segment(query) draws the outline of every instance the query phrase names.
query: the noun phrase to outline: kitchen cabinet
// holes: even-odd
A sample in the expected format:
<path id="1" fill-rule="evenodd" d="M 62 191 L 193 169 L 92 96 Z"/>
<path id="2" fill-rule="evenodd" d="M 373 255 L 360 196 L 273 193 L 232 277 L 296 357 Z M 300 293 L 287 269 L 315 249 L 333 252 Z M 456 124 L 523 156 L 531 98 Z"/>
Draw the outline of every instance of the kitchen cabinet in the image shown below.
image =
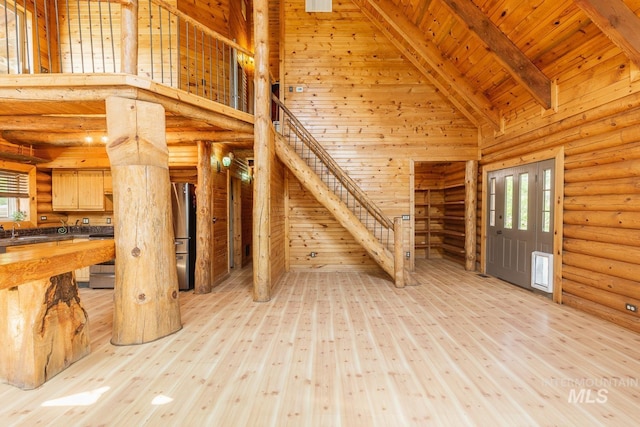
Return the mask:
<path id="1" fill-rule="evenodd" d="M 105 206 L 104 187 L 104 174 L 102 170 L 54 170 L 52 174 L 52 206 L 54 211 L 103 211 Z"/>

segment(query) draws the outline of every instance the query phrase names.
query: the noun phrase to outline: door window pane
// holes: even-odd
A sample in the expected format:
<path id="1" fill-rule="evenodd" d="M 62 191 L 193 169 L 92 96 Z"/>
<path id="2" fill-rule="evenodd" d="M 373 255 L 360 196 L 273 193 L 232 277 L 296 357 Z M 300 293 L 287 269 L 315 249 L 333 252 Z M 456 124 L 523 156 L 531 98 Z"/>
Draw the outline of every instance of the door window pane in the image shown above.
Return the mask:
<path id="1" fill-rule="evenodd" d="M 528 195 L 529 188 L 528 177 L 528 173 L 521 173 L 519 176 L 519 224 L 518 226 L 519 230 L 528 230 L 528 208 L 529 193 Z"/>
<path id="2" fill-rule="evenodd" d="M 542 227 L 542 232 L 550 232 L 551 218 L 551 169 L 547 169 L 543 171 L 543 192 Z"/>
<path id="3" fill-rule="evenodd" d="M 490 182 L 489 199 L 489 218 L 490 226 L 496 226 L 496 178 L 491 178 Z"/>
<path id="4" fill-rule="evenodd" d="M 509 229 L 513 228 L 513 209 L 514 177 L 511 175 L 505 177 L 505 202 L 504 223 L 504 227 Z"/>

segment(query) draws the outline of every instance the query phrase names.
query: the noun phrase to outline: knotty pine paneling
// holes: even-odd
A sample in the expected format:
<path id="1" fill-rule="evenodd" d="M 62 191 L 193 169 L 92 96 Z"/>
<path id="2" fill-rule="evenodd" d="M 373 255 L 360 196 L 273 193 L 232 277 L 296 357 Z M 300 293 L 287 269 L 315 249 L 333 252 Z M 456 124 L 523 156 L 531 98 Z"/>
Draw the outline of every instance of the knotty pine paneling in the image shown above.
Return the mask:
<path id="1" fill-rule="evenodd" d="M 214 170 L 211 177 L 212 195 L 211 213 L 213 218 L 212 230 L 211 253 L 212 257 L 211 268 L 211 279 L 214 286 L 218 284 L 228 277 L 229 273 L 229 249 L 228 251 L 229 210 L 227 201 L 228 191 L 228 181 L 226 168 L 222 168 L 220 172 Z"/>
<path id="2" fill-rule="evenodd" d="M 286 243 L 285 206 L 285 168 L 283 164 L 274 157 L 271 166 L 271 185 L 270 190 L 271 194 L 270 207 L 270 263 L 271 285 L 274 287 L 285 272 L 285 247 Z"/>
<path id="3" fill-rule="evenodd" d="M 563 52 L 563 60 L 554 62 L 554 75 L 558 77 L 559 99 L 558 111 L 541 113 L 540 106 L 532 102 L 519 103 L 516 109 L 505 112 L 506 124 L 504 133 L 484 132 L 481 140 L 482 164 L 510 161 L 525 155 L 557 147 L 564 147 L 564 175 L 563 247 L 555 249 L 562 252 L 562 278 L 563 302 L 640 332 L 640 319 L 637 313 L 626 310 L 625 304 L 638 302 L 640 255 L 640 221 L 636 220 L 640 213 L 640 134 L 637 118 L 640 113 L 640 81 L 634 79 L 629 62 L 612 44 L 598 36 L 590 42 L 588 50 L 578 44 L 582 36 L 575 35 L 553 49 L 556 53 Z"/>
<path id="4" fill-rule="evenodd" d="M 465 160 L 478 158 L 478 130 L 442 96 L 369 22 L 357 6 L 350 2 L 333 2 L 333 13 L 305 13 L 303 0 L 293 0 L 282 3 L 285 10 L 284 66 L 281 81 L 286 105 L 347 172 L 380 207 L 391 218 L 411 213 L 410 160 L 425 161 Z M 295 179 L 291 179 L 289 188 L 290 202 L 290 268 L 357 269 L 377 268 L 353 240 L 348 232 L 336 223 L 328 212 L 306 194 Z M 413 230 L 405 225 L 405 245 L 408 251 Z M 311 251 L 320 254 L 315 258 L 308 257 Z"/>
<path id="5" fill-rule="evenodd" d="M 211 29 L 228 38 L 232 39 L 232 33 L 230 33 L 229 15 L 230 3 L 238 3 L 238 0 L 215 0 L 211 1 L 195 0 L 174 0 L 177 5 L 177 9 Z"/>
<path id="6" fill-rule="evenodd" d="M 342 228 L 334 218 L 331 213 L 319 204 L 311 194 L 307 192 L 299 181 L 290 175 L 288 191 L 289 196 L 288 207 L 290 246 L 290 270 L 313 269 L 319 269 L 331 271 L 344 270 L 360 271 L 369 270 L 375 270 L 379 268 L 366 252 L 353 238 L 349 232 Z M 314 257 L 310 256 L 313 251 L 317 255 Z"/>

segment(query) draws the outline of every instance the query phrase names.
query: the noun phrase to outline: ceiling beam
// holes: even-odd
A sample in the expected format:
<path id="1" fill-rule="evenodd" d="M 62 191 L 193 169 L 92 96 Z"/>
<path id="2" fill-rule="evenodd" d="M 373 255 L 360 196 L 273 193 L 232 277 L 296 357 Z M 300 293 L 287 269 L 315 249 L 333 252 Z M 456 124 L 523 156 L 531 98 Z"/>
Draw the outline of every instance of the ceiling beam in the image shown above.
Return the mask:
<path id="1" fill-rule="evenodd" d="M 434 43 L 426 39 L 422 31 L 412 22 L 403 13 L 391 0 L 353 0 L 372 22 L 377 27 L 388 36 L 397 37 L 386 30 L 386 26 L 390 26 L 401 39 L 390 41 L 397 46 L 398 41 L 411 47 L 412 52 L 407 52 L 401 49 L 404 56 L 415 65 L 416 58 L 427 64 L 440 78 L 446 82 L 444 93 L 453 92 L 460 96 L 474 110 L 496 129 L 501 129 L 501 117 L 500 113 L 485 95 L 478 91 L 442 53 Z M 418 66 L 419 70 L 442 91 L 442 86 L 430 72 L 424 73 L 424 67 Z M 374 9 L 384 21 L 381 22 L 369 12 L 363 3 Z"/>
<path id="2" fill-rule="evenodd" d="M 552 87 L 550 79 L 535 66 L 531 61 L 471 0 L 441 0 L 460 22 L 468 27 L 488 49 L 494 53 L 497 59 L 515 80 L 520 84 L 546 109 L 552 108 Z"/>
<path id="3" fill-rule="evenodd" d="M 640 67 L 640 18 L 621 0 L 575 0 L 576 5 L 590 18 L 611 41 L 624 52 L 629 59 L 636 65 Z"/>
<path id="4" fill-rule="evenodd" d="M 105 145 L 101 140 L 106 133 L 105 131 L 94 131 L 48 132 L 44 132 L 37 130 L 5 130 L 0 133 L 3 139 L 13 144 L 28 146 L 42 146 L 46 145 L 69 146 L 94 146 Z M 229 131 L 181 131 L 171 132 L 169 128 L 166 133 L 166 141 L 168 145 L 195 145 L 195 141 L 201 140 L 213 142 L 226 143 L 253 143 L 253 133 Z"/>

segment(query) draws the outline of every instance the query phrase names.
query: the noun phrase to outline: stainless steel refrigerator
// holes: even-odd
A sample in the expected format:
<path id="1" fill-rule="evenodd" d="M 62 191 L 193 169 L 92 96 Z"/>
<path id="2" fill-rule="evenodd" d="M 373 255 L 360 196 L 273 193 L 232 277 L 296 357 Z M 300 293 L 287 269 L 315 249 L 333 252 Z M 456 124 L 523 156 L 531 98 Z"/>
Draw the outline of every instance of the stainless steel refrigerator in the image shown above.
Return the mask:
<path id="1" fill-rule="evenodd" d="M 172 195 L 173 225 L 175 240 L 175 252 L 178 276 L 179 290 L 185 290 L 192 289 L 194 285 L 195 255 L 195 245 L 196 235 L 195 231 L 196 219 L 196 213 L 195 190 L 193 184 L 174 182 L 171 189 Z"/>

